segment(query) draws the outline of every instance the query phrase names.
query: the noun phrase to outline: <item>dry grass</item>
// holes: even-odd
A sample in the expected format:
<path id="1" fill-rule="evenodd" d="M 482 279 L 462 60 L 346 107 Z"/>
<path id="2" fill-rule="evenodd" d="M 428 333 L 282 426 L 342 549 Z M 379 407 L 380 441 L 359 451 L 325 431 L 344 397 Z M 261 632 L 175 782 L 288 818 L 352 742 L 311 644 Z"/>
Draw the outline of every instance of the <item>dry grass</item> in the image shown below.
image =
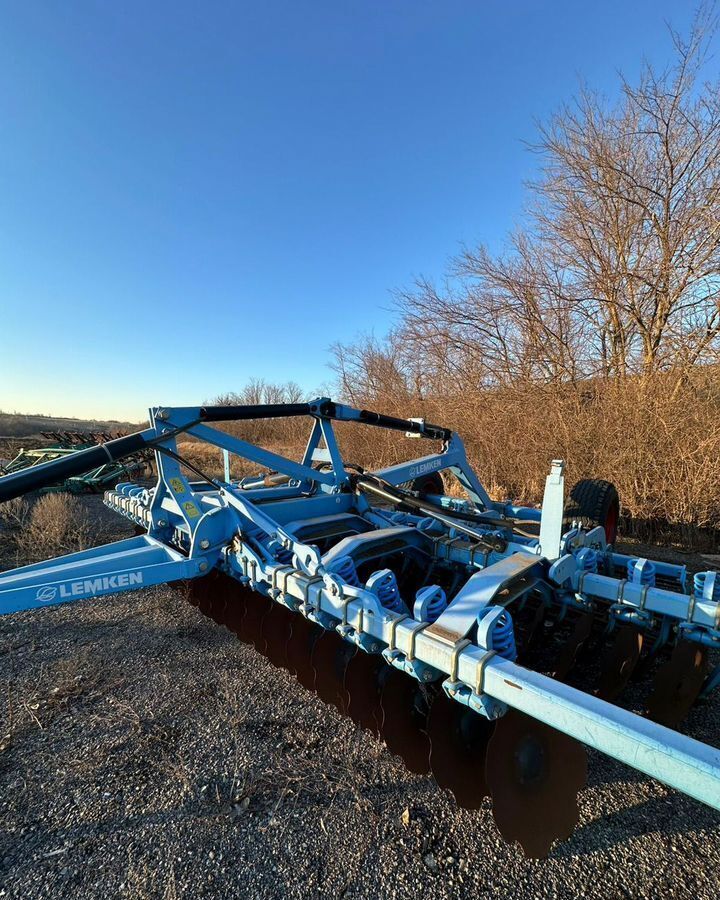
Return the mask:
<path id="1" fill-rule="evenodd" d="M 454 429 L 463 437 L 471 463 L 494 498 L 512 498 L 527 503 L 540 503 L 550 461 L 557 457 L 566 460 L 568 484 L 586 477 L 605 478 L 616 483 L 627 516 L 639 537 L 656 537 L 668 522 L 675 537 L 690 543 L 700 541 L 699 530 L 720 529 L 720 485 L 717 460 L 720 456 L 720 404 L 714 372 L 700 373 L 675 394 L 660 376 L 649 382 L 613 381 L 568 385 L 566 389 L 529 384 L 483 392 L 468 392 L 461 396 L 437 396 L 418 400 L 412 393 L 384 392 L 353 398 L 355 403 L 397 416 L 419 416 Z M 425 442 L 411 441 L 396 433 L 367 428 L 339 428 L 344 458 L 362 465 L 386 465 L 429 452 Z"/>
<path id="2" fill-rule="evenodd" d="M 30 505 L 22 496 L 0 504 L 0 524 L 10 529 L 21 529 L 25 527 L 30 517 Z"/>
<path id="3" fill-rule="evenodd" d="M 44 559 L 85 549 L 93 543 L 93 527 L 86 508 L 80 500 L 72 495 L 60 493 L 52 493 L 40 497 L 30 511 L 27 523 L 16 539 L 21 553 L 28 559 Z"/>

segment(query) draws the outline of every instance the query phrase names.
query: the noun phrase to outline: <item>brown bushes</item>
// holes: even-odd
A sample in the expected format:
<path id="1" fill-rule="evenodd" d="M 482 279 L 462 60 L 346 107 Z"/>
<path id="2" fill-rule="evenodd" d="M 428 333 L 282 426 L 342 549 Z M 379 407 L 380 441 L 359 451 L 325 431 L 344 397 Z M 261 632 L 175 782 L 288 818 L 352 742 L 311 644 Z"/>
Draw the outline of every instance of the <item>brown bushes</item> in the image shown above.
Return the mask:
<path id="1" fill-rule="evenodd" d="M 617 484 L 625 513 L 637 526 L 662 522 L 683 526 L 683 539 L 693 538 L 692 529 L 720 527 L 720 402 L 716 370 L 699 371 L 675 394 L 668 388 L 673 382 L 658 375 L 650 381 L 607 381 L 560 387 L 529 384 L 459 395 L 417 399 L 409 391 L 397 396 L 355 397 L 355 401 L 397 416 L 419 416 L 458 431 L 466 443 L 469 459 L 495 498 L 509 497 L 533 504 L 540 501 L 551 458 L 565 458 L 569 484 L 583 477 L 607 478 Z M 340 429 L 346 458 L 364 465 L 384 465 L 428 451 L 426 444 L 367 428 Z"/>
<path id="2" fill-rule="evenodd" d="M 54 493 L 41 496 L 32 508 L 27 525 L 19 534 L 17 538 L 19 549 L 27 559 L 45 559 L 50 557 L 82 550 L 90 546 L 92 530 L 90 520 L 86 509 L 79 499 L 69 494 Z"/>

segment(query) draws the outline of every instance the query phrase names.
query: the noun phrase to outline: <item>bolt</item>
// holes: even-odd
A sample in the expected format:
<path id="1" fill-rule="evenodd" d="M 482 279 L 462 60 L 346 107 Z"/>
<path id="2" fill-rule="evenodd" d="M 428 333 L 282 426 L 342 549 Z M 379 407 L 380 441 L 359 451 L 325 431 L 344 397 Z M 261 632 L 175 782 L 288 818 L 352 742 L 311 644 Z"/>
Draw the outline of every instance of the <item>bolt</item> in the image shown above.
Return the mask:
<path id="1" fill-rule="evenodd" d="M 158 527 L 162 528 L 167 526 L 167 521 L 163 519 L 159 519 L 157 523 Z"/>
<path id="2" fill-rule="evenodd" d="M 199 565 L 199 571 L 204 572 L 207 570 L 208 566 L 207 562 L 203 561 L 201 561 Z"/>
<path id="3" fill-rule="evenodd" d="M 432 673 L 429 671 L 425 671 L 423 674 L 423 680 L 427 682 L 431 681 L 432 677 Z"/>
<path id="4" fill-rule="evenodd" d="M 209 548 L 210 544 L 209 540 L 205 539 L 204 539 L 200 541 L 200 545 L 201 549 L 205 550 Z"/>

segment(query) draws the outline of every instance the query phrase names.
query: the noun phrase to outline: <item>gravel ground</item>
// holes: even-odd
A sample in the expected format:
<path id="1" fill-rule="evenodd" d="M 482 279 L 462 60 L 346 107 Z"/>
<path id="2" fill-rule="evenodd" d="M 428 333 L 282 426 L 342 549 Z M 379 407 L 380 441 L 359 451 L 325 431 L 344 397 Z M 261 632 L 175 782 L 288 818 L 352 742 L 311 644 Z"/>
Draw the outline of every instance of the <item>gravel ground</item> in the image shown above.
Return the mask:
<path id="1" fill-rule="evenodd" d="M 0 898 L 30 898 L 319 897 L 669 897 L 716 898 L 720 853 L 720 815 L 596 753 L 591 753 L 589 783 L 580 796 L 581 821 L 572 839 L 555 847 L 547 859 L 533 862 L 500 839 L 488 805 L 478 812 L 463 811 L 427 777 L 413 776 L 376 741 L 185 602 L 182 593 L 164 587 L 0 618 Z M 694 737 L 716 744 L 720 701 L 693 710 L 687 729 Z M 119 537 L 125 524 L 113 517 Z"/>

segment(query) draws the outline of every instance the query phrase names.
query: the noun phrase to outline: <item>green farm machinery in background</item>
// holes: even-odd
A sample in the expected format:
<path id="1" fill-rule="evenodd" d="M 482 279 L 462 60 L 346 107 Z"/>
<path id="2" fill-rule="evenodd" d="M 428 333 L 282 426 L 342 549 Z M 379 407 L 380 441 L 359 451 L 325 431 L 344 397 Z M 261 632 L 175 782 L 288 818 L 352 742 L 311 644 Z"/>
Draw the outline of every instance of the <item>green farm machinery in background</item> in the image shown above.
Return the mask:
<path id="1" fill-rule="evenodd" d="M 30 449 L 21 449 L 14 458 L 4 465 L 0 465 L 0 474 L 11 474 L 30 467 L 53 461 L 117 438 L 124 436 L 124 433 L 72 431 L 51 431 L 41 433 L 42 437 L 51 442 L 47 446 Z M 148 451 L 141 451 L 136 454 L 121 461 L 109 461 L 82 475 L 73 476 L 43 489 L 46 492 L 90 493 L 104 491 L 109 485 L 113 485 L 119 480 L 133 480 L 152 476 L 152 453 Z"/>

